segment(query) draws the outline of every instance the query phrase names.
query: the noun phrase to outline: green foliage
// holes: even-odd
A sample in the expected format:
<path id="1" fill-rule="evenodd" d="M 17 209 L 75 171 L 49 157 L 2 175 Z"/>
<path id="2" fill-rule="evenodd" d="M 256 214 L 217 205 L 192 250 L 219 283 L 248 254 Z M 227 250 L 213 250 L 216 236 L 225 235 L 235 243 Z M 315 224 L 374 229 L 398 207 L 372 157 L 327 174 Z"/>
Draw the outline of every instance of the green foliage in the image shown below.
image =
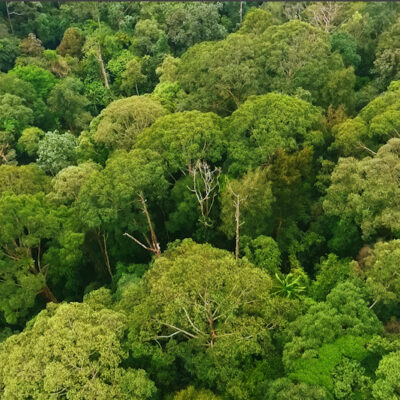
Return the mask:
<path id="1" fill-rule="evenodd" d="M 377 242 L 369 255 L 365 259 L 360 261 L 357 269 L 360 274 L 366 281 L 366 286 L 375 302 L 381 301 L 386 304 L 394 303 L 397 304 L 400 300 L 399 294 L 400 294 L 399 266 L 400 244 L 400 240 L 394 240 L 387 242 Z"/>
<path id="2" fill-rule="evenodd" d="M 66 167 L 75 163 L 76 161 L 77 142 L 75 137 L 69 133 L 60 134 L 56 131 L 54 132 L 47 132 L 38 144 L 37 157 L 37 165 L 46 172 L 54 176 L 61 170 Z"/>
<path id="3" fill-rule="evenodd" d="M 94 138 L 95 142 L 102 144 L 111 149 L 121 149 L 130 150 L 137 139 L 138 135 L 147 127 L 151 125 L 157 118 L 167 113 L 160 103 L 148 96 L 134 96 L 127 98 L 115 101 L 105 108 L 97 118 L 92 121 L 91 128 L 94 132 Z"/>
<path id="4" fill-rule="evenodd" d="M 305 293 L 306 287 L 302 286 L 301 275 L 296 276 L 294 273 L 290 273 L 282 277 L 275 273 L 276 280 L 274 290 L 274 294 L 291 299 L 300 298 L 298 297 Z"/>
<path id="5" fill-rule="evenodd" d="M 216 400 L 220 399 L 220 398 L 214 395 L 211 391 L 205 390 L 196 390 L 193 386 L 189 386 L 188 388 L 181 391 L 174 396 L 174 400 Z"/>
<path id="6" fill-rule="evenodd" d="M 353 36 L 345 32 L 336 32 L 331 37 L 331 43 L 333 51 L 337 50 L 341 55 L 345 66 L 353 65 L 356 69 L 361 61 L 361 56 L 357 52 L 357 42 Z"/>
<path id="7" fill-rule="evenodd" d="M 50 398 L 56 393 L 63 393 L 64 398 L 75 399 L 150 399 L 155 392 L 155 386 L 143 370 L 123 369 L 120 364 L 127 356 L 121 342 L 125 329 L 125 319 L 122 314 L 105 308 L 97 310 L 84 303 L 70 303 L 57 306 L 51 305 L 31 322 L 23 333 L 11 337 L 0 346 L 0 392 L 5 399 L 34 397 L 38 399 Z"/>
<path id="8" fill-rule="evenodd" d="M 310 291 L 313 298 L 317 301 L 323 301 L 329 293 L 338 283 L 346 281 L 351 276 L 350 260 L 346 259 L 341 260 L 334 254 L 329 254 L 326 258 L 321 260 L 321 263 L 316 266 L 316 274 L 315 281 L 313 281 Z"/>
<path id="9" fill-rule="evenodd" d="M 34 164 L 27 165 L 20 166 L 8 165 L 0 165 L 0 194 L 6 192 L 10 192 L 16 195 L 25 194 L 34 194 L 40 192 L 47 192 L 49 185 L 49 179 L 41 169 Z"/>
<path id="10" fill-rule="evenodd" d="M 226 144 L 222 128 L 222 122 L 219 116 L 212 113 L 201 113 L 196 111 L 168 114 L 160 118 L 150 127 L 142 132 L 138 137 L 135 148 L 144 149 L 150 149 L 159 153 L 165 162 L 168 170 L 171 174 L 180 171 L 191 170 L 198 159 L 210 162 L 214 164 L 221 160 L 225 152 Z"/>
<path id="11" fill-rule="evenodd" d="M 56 202 L 63 204 L 71 204 L 77 199 L 81 188 L 87 181 L 93 173 L 100 170 L 100 167 L 96 164 L 92 162 L 86 162 L 88 163 L 83 163 L 76 166 L 68 166 L 57 173 L 52 182 L 53 189 L 49 197 Z"/>
<path id="12" fill-rule="evenodd" d="M 398 212 L 397 197 L 398 185 L 392 173 L 399 168 L 399 159 L 400 139 L 390 139 L 387 144 L 381 147 L 373 158 L 367 157 L 359 161 L 352 157 L 340 159 L 332 175 L 332 184 L 328 189 L 323 205 L 326 213 L 341 218 L 348 218 L 360 227 L 364 238 L 370 238 L 379 234 L 387 236 L 397 236 L 400 232 L 396 216 Z"/>
<path id="13" fill-rule="evenodd" d="M 273 350 L 270 331 L 267 326 L 284 324 L 289 312 L 289 302 L 271 297 L 272 280 L 266 273 L 244 262 L 236 262 L 231 254 L 225 251 L 216 249 L 209 245 L 200 245 L 185 239 L 181 244 L 175 244 L 163 256 L 156 259 L 152 268 L 147 272 L 133 296 L 127 291 L 123 296 L 128 296 L 135 305 L 129 324 L 131 341 L 139 340 L 145 344 L 155 346 L 153 351 L 157 352 L 157 341 L 162 347 L 164 352 L 172 356 L 182 358 L 185 368 L 204 384 L 212 385 L 228 393 L 230 398 L 245 399 L 261 387 L 261 371 L 271 374 L 273 370 L 269 353 Z M 264 362 L 254 366 L 250 360 L 254 357 L 264 357 Z M 128 311 L 134 305 L 122 300 L 124 309 Z M 135 352 L 140 350 L 135 346 Z"/>
<path id="14" fill-rule="evenodd" d="M 61 208 L 57 209 L 49 205 L 42 193 L 17 195 L 5 193 L 0 198 L 0 279 L 0 308 L 8 323 L 16 323 L 20 318 L 24 318 L 33 306 L 37 295 L 41 293 L 47 301 L 55 301 L 54 297 L 47 285 L 46 280 L 52 277 L 47 272 L 65 278 L 69 275 L 68 269 L 76 265 L 81 255 L 79 248 L 83 239 L 81 234 L 74 234 L 68 226 L 68 210 Z"/>
<path id="15" fill-rule="evenodd" d="M 8 93 L 0 96 L 0 129 L 12 133 L 19 133 L 31 123 L 33 122 L 33 111 L 29 108 L 23 105 L 23 99 L 17 96 Z"/>
<path id="16" fill-rule="evenodd" d="M 334 133 L 335 141 L 331 147 L 345 156 L 365 156 L 373 154 L 378 150 L 381 145 L 385 143 L 391 138 L 398 137 L 398 132 L 400 120 L 398 113 L 399 102 L 398 104 L 399 83 L 396 81 L 391 83 L 387 91 L 380 96 L 373 100 L 365 107 L 360 112 L 354 119 L 349 119 L 334 128 Z"/>
<path id="17" fill-rule="evenodd" d="M 54 112 L 63 128 L 68 129 L 72 132 L 78 132 L 87 126 L 91 117 L 89 113 L 86 109 L 88 105 L 88 101 L 85 96 L 81 94 L 83 87 L 82 83 L 78 79 L 71 77 L 67 77 L 57 83 L 49 95 L 48 102 L 50 109 Z"/>
<path id="18" fill-rule="evenodd" d="M 242 251 L 245 256 L 250 262 L 256 266 L 265 270 L 271 274 L 278 272 L 281 262 L 281 253 L 278 245 L 273 238 L 261 235 L 256 238 L 252 240 L 247 237 L 242 237 Z"/>
<path id="19" fill-rule="evenodd" d="M 319 387 L 314 384 L 309 385 L 305 383 L 293 383 L 290 379 L 286 378 L 280 378 L 272 383 L 270 388 L 268 392 L 267 400 L 302 400 L 306 398 L 312 400 L 324 400 L 327 398 L 327 394 L 325 390 L 321 387 Z"/>
<path id="20" fill-rule="evenodd" d="M 63 56 L 69 55 L 73 57 L 81 57 L 82 48 L 84 41 L 84 39 L 81 31 L 74 27 L 70 27 L 65 30 L 62 40 L 57 48 L 57 52 Z"/>
<path id="21" fill-rule="evenodd" d="M 12 2 L 0 2 L 0 399 L 113 399 L 338 400 L 397 399 L 400 322 L 399 240 L 400 236 L 399 174 L 400 134 L 399 93 L 400 5 L 395 2 L 263 2 L 188 3 L 148 2 L 104 3 Z"/>
<path id="22" fill-rule="evenodd" d="M 14 65 L 15 59 L 20 55 L 19 43 L 18 39 L 14 37 L 7 37 L 0 39 L 0 72 L 6 72 L 11 69 Z"/>
<path id="23" fill-rule="evenodd" d="M 22 67 L 19 66 L 10 71 L 10 74 L 14 74 L 20 79 L 27 82 L 31 83 L 37 95 L 45 101 L 47 98 L 50 92 L 56 83 L 56 79 L 50 72 L 43 69 L 34 65 L 30 65 Z"/>
<path id="24" fill-rule="evenodd" d="M 43 138 L 45 134 L 40 128 L 34 127 L 30 127 L 24 129 L 21 134 L 20 138 L 18 140 L 18 146 L 32 158 L 36 158 L 39 146 L 39 143 Z"/>
<path id="25" fill-rule="evenodd" d="M 368 386 L 370 382 L 369 378 L 365 375 L 365 371 L 360 364 L 370 353 L 364 348 L 366 347 L 367 339 L 348 335 L 340 338 L 333 343 L 323 345 L 316 353 L 314 357 L 300 358 L 294 362 L 293 371 L 289 375 L 291 379 L 305 383 L 309 385 L 318 385 L 324 387 L 329 391 L 334 393 L 336 399 L 350 398 L 346 396 L 354 396 L 355 399 L 363 391 L 366 396 L 368 393 Z M 345 374 L 345 378 L 340 375 Z"/>
<path id="26" fill-rule="evenodd" d="M 104 170 L 92 173 L 80 190 L 77 202 L 81 219 L 90 228 L 96 228 L 107 229 L 116 228 L 122 234 L 121 229 L 139 230 L 143 232 L 144 218 L 138 196 L 142 193 L 145 199 L 153 201 L 164 196 L 168 185 L 164 177 L 164 171 L 160 157 L 155 153 L 149 150 L 132 150 L 131 152 L 119 151 L 109 158 Z M 119 236 L 118 241 L 123 240 Z"/>
<path id="27" fill-rule="evenodd" d="M 204 3 L 198 5 L 189 3 L 183 4 L 179 3 L 169 9 L 165 16 L 166 30 L 169 43 L 175 48 L 177 53 L 182 52 L 197 43 L 204 41 L 208 41 L 222 39 L 226 34 L 225 28 L 220 21 L 221 17 L 218 11 L 222 8 L 222 4 Z"/>
<path id="28" fill-rule="evenodd" d="M 239 223 L 243 225 L 240 228 L 241 234 L 254 238 L 265 233 L 272 211 L 271 205 L 275 200 L 271 190 L 271 186 L 267 179 L 266 170 L 258 169 L 248 173 L 241 178 L 228 182 L 221 194 L 221 224 L 220 228 L 228 238 L 233 238 L 236 230 L 236 219 L 235 215 L 237 202 L 239 202 L 240 219 Z"/>
<path id="29" fill-rule="evenodd" d="M 228 150 L 228 160 L 230 164 L 230 171 L 235 174 L 247 167 L 255 167 L 267 162 L 277 149 L 284 149 L 289 151 L 298 150 L 308 145 L 320 146 L 324 143 L 322 131 L 322 118 L 320 110 L 308 103 L 297 98 L 274 93 L 250 98 L 234 112 L 227 122 L 226 131 L 230 138 Z"/>
<path id="30" fill-rule="evenodd" d="M 325 302 L 321 302 L 311 306 L 304 316 L 300 316 L 297 320 L 293 322 L 288 331 L 291 340 L 285 345 L 283 356 L 283 360 L 288 370 L 293 370 L 297 363 L 301 363 L 303 359 L 313 358 L 317 350 L 325 344 L 333 343 L 339 338 L 345 335 L 351 335 L 357 338 L 359 336 L 364 337 L 381 332 L 381 324 L 375 315 L 369 308 L 364 298 L 365 296 L 362 290 L 349 281 L 337 285 L 330 293 L 327 297 Z M 307 367 L 303 369 L 307 372 Z"/>
<path id="31" fill-rule="evenodd" d="M 399 388 L 399 381 L 398 376 L 400 357 L 400 353 L 397 351 L 389 354 L 383 357 L 379 364 L 378 368 L 376 372 L 377 379 L 373 386 L 373 390 L 372 394 L 374 399 L 392 399 L 396 398 Z"/>

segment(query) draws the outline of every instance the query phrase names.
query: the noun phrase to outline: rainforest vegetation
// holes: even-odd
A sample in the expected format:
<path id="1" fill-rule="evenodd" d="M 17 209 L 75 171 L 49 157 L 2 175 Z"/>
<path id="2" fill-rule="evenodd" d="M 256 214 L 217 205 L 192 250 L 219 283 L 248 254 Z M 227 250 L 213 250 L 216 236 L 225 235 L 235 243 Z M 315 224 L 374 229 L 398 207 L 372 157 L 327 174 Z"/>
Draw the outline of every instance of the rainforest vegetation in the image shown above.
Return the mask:
<path id="1" fill-rule="evenodd" d="M 0 398 L 6 400 L 396 400 L 400 394 L 400 3 L 390 2 L 263 2 L 189 3 L 83 2 L 0 2 Z"/>

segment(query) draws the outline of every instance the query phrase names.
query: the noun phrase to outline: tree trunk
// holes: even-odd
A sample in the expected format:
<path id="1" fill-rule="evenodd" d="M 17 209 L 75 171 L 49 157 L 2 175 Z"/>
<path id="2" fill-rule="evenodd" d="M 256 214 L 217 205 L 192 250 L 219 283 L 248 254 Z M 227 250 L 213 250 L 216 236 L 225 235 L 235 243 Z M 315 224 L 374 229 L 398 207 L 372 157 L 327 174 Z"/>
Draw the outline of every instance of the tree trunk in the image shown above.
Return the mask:
<path id="1" fill-rule="evenodd" d="M 40 293 L 46 302 L 52 302 L 57 303 L 57 299 L 56 298 L 52 292 L 47 285 L 41 289 Z"/>
<path id="2" fill-rule="evenodd" d="M 240 224 L 240 199 L 238 195 L 236 203 L 235 217 L 236 225 L 235 244 L 235 255 L 236 261 L 239 257 L 239 252 Z"/>
<path id="3" fill-rule="evenodd" d="M 11 33 L 14 34 L 14 31 L 10 15 L 9 10 L 9 5 L 7 1 L 6 4 L 5 2 L 6 6 L 7 15 L 10 27 Z"/>
<path id="4" fill-rule="evenodd" d="M 155 233 L 153 228 L 150 216 L 148 212 L 146 204 L 146 200 L 144 198 L 142 193 L 141 192 L 139 196 L 143 209 L 143 213 L 145 214 L 149 228 L 151 237 L 152 245 L 153 250 L 156 256 L 159 256 L 161 253 L 160 247 Z"/>
<path id="5" fill-rule="evenodd" d="M 101 71 L 106 89 L 110 89 L 108 80 L 106 71 L 102 57 L 100 45 L 98 47 L 98 60 L 101 70 Z"/>

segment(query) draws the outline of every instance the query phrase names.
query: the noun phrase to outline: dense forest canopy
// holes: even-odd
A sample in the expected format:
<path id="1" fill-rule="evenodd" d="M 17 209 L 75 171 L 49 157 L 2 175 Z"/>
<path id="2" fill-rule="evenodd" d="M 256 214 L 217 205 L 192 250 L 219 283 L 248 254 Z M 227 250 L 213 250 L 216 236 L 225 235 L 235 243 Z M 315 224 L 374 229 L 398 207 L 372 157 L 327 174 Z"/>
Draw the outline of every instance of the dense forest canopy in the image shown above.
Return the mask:
<path id="1" fill-rule="evenodd" d="M 162 2 L 0 2 L 0 398 L 6 400 L 54 399 L 83 400 L 395 400 L 400 394 L 400 2 Z"/>

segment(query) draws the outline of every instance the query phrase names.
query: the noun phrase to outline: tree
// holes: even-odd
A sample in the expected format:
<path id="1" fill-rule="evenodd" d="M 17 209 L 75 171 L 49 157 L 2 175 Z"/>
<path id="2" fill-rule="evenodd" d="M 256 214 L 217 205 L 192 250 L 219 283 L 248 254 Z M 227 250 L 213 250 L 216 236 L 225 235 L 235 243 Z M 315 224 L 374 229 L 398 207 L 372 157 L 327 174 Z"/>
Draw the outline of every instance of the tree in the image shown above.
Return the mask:
<path id="1" fill-rule="evenodd" d="M 158 55 L 161 53 L 166 53 L 167 47 L 168 47 L 166 38 L 164 33 L 158 26 L 157 22 L 153 19 L 142 19 L 138 21 L 135 27 L 134 32 L 135 41 L 134 42 L 134 47 L 137 52 L 139 56 L 143 56 L 148 55 L 153 56 Z"/>
<path id="2" fill-rule="evenodd" d="M 47 202 L 43 193 L 18 195 L 7 193 L 0 196 L 0 287 L 0 308 L 7 322 L 13 324 L 20 322 L 21 318 L 25 318 L 35 303 L 36 298 L 40 293 L 45 301 L 57 301 L 54 294 L 47 284 L 50 279 L 64 279 L 64 286 L 71 269 L 80 261 L 81 254 L 78 247 L 82 244 L 83 234 L 74 233 L 68 223 L 69 211 L 64 208 L 54 208 Z"/>
<path id="3" fill-rule="evenodd" d="M 88 105 L 88 101 L 86 97 L 82 95 L 83 85 L 77 78 L 67 77 L 57 83 L 50 93 L 48 100 L 49 107 L 56 115 L 62 127 L 69 130 L 74 133 L 78 132 L 86 127 L 91 119 L 91 115 L 86 109 Z"/>
<path id="4" fill-rule="evenodd" d="M 266 91 L 266 84 L 260 81 L 260 68 L 257 63 L 259 54 L 259 46 L 250 35 L 231 34 L 224 40 L 216 42 L 206 42 L 195 45 L 184 53 L 173 77 L 174 81 L 179 82 L 180 86 L 185 93 L 178 105 L 178 109 L 195 109 L 205 112 L 210 111 L 227 116 L 240 105 L 250 95 Z"/>
<path id="5" fill-rule="evenodd" d="M 306 292 L 306 288 L 303 284 L 301 275 L 297 275 L 293 273 L 290 273 L 285 276 L 281 276 L 277 273 L 275 274 L 276 282 L 275 280 L 274 294 L 291 299 L 298 298 Z"/>
<path id="6" fill-rule="evenodd" d="M 220 23 L 221 18 L 219 12 L 223 4 L 188 4 L 177 4 L 169 8 L 165 16 L 166 30 L 167 36 L 170 43 L 177 53 L 181 53 L 196 43 L 222 39 L 227 33 L 225 27 Z"/>
<path id="7" fill-rule="evenodd" d="M 0 98 L 7 94 L 16 96 L 23 100 L 22 101 L 21 105 L 30 109 L 33 111 L 33 121 L 36 126 L 40 127 L 47 126 L 48 123 L 52 121 L 52 118 L 49 118 L 49 114 L 45 104 L 42 99 L 38 97 L 33 86 L 28 82 L 23 81 L 12 74 L 0 74 Z"/>
<path id="8" fill-rule="evenodd" d="M 331 37 L 331 42 L 332 50 L 334 51 L 338 50 L 341 55 L 345 66 L 347 67 L 353 64 L 354 68 L 358 67 L 361 61 L 361 57 L 357 51 L 357 43 L 354 37 L 348 33 L 339 31 L 332 34 Z"/>
<path id="9" fill-rule="evenodd" d="M 35 34 L 31 33 L 29 35 L 20 42 L 20 46 L 21 52 L 22 53 L 29 56 L 40 56 L 43 54 L 44 50 L 41 40 L 37 38 Z"/>
<path id="10" fill-rule="evenodd" d="M 266 170 L 260 169 L 254 171 L 249 172 L 240 179 L 230 181 L 221 193 L 221 221 L 222 223 L 220 228 L 228 238 L 234 238 L 237 231 L 237 223 L 239 223 L 241 234 L 254 238 L 264 233 L 268 228 L 267 224 L 271 213 L 271 204 L 275 201 L 271 191 L 271 187 L 266 176 Z M 240 201 L 240 221 L 237 220 L 237 205 L 234 201 Z"/>
<path id="11" fill-rule="evenodd" d="M 36 94 L 45 101 L 46 101 L 49 94 L 52 89 L 56 83 L 56 79 L 53 74 L 46 70 L 35 65 L 30 65 L 26 66 L 18 66 L 9 72 L 11 74 L 15 74 L 18 78 L 31 84 L 35 90 Z"/>
<path id="12" fill-rule="evenodd" d="M 39 143 L 43 138 L 45 134 L 40 128 L 34 127 L 24 128 L 18 140 L 18 146 L 22 151 L 26 152 L 29 157 L 36 158 L 39 146 Z"/>
<path id="13" fill-rule="evenodd" d="M 322 400 L 326 399 L 327 394 L 323 388 L 314 385 L 310 385 L 303 383 L 293 383 L 290 379 L 286 378 L 280 378 L 272 383 L 270 388 L 268 392 L 268 400 L 302 400 L 306 398 L 310 400 Z"/>
<path id="14" fill-rule="evenodd" d="M 97 118 L 92 121 L 91 125 L 91 129 L 94 133 L 93 137 L 95 142 L 103 144 L 110 149 L 121 149 L 130 150 L 136 141 L 139 135 L 145 128 L 150 126 L 157 118 L 163 116 L 166 112 L 159 102 L 148 96 L 133 96 L 131 97 L 114 101 L 103 110 Z"/>
<path id="15" fill-rule="evenodd" d="M 33 122 L 33 117 L 34 115 L 32 110 L 24 105 L 24 101 L 19 97 L 12 94 L 5 94 L 0 96 L 0 129 L 11 133 L 18 134 L 31 123 Z"/>
<path id="16" fill-rule="evenodd" d="M 336 20 L 340 14 L 342 4 L 334 3 L 322 3 L 318 4 L 314 4 L 306 8 L 304 12 L 305 16 L 307 17 L 311 24 L 320 28 L 326 32 L 330 32 L 334 29 L 336 24 Z"/>
<path id="17" fill-rule="evenodd" d="M 352 274 L 349 259 L 339 259 L 336 255 L 331 253 L 325 258 L 321 259 L 320 264 L 316 265 L 316 276 L 311 286 L 310 291 L 313 298 L 317 301 L 324 301 L 329 293 L 336 285 L 349 279 Z"/>
<path id="18" fill-rule="evenodd" d="M 54 176 L 62 169 L 74 164 L 76 161 L 77 141 L 73 135 L 69 133 L 60 134 L 57 131 L 53 132 L 47 132 L 38 144 L 37 157 L 37 165 L 46 172 Z"/>
<path id="19" fill-rule="evenodd" d="M 251 263 L 260 268 L 266 271 L 272 275 L 278 272 L 281 262 L 281 253 L 278 245 L 272 237 L 268 237 L 263 235 L 261 235 L 254 239 L 250 241 L 248 237 L 243 238 L 244 244 L 241 246 L 243 250 L 242 251 L 244 255 Z"/>
<path id="20" fill-rule="evenodd" d="M 71 204 L 77 199 L 81 188 L 87 181 L 93 173 L 100 170 L 100 166 L 92 162 L 87 162 L 74 166 L 68 166 L 65 168 L 61 169 L 53 179 L 52 186 L 52 191 L 49 195 L 50 198 L 55 201 L 62 204 Z"/>
<path id="21" fill-rule="evenodd" d="M 310 92 L 313 103 L 325 107 L 338 102 L 351 109 L 355 79 L 353 71 L 348 70 L 347 82 L 341 86 L 342 92 L 338 97 L 338 93 L 327 90 L 337 78 L 338 73 L 342 75 L 345 71 L 342 59 L 338 53 L 332 53 L 329 41 L 329 36 L 318 29 L 306 23 L 297 20 L 293 20 L 281 25 L 272 26 L 263 33 L 266 40 L 264 47 L 265 70 L 264 74 L 271 77 L 270 89 L 292 94 L 299 87 Z M 335 83 L 340 87 L 340 81 Z"/>
<path id="22" fill-rule="evenodd" d="M 78 211 L 81 219 L 88 229 L 94 231 L 105 261 L 108 272 L 112 275 L 111 263 L 107 246 L 107 237 L 126 248 L 126 242 L 122 235 L 126 232 L 133 235 L 138 232 L 145 237 L 149 227 L 148 222 L 143 214 L 143 205 L 140 200 L 151 202 L 161 199 L 165 194 L 168 184 L 164 177 L 164 169 L 159 155 L 149 150 L 132 150 L 131 152 L 121 151 L 116 152 L 108 160 L 104 170 L 92 173 L 90 177 L 82 187 L 77 200 Z"/>
<path id="23" fill-rule="evenodd" d="M 400 25 L 398 21 L 390 26 L 388 30 L 382 33 L 379 38 L 376 50 L 376 56 L 374 64 L 376 74 L 378 79 L 383 87 L 387 86 L 391 81 L 400 79 L 398 64 L 397 66 L 400 54 Z"/>
<path id="24" fill-rule="evenodd" d="M 301 364 L 302 360 L 313 359 L 316 351 L 324 344 L 334 343 L 338 339 L 346 335 L 353 337 L 362 337 L 367 338 L 372 335 L 380 332 L 382 328 L 381 324 L 374 313 L 370 310 L 365 300 L 365 293 L 352 282 L 346 281 L 337 285 L 326 298 L 325 302 L 316 303 L 310 307 L 305 315 L 301 316 L 291 324 L 287 332 L 290 339 L 285 345 L 283 356 L 283 360 L 286 368 L 289 372 L 296 368 L 296 362 Z M 366 343 L 360 343 L 361 349 Z M 308 371 L 302 365 L 301 370 Z M 354 341 L 350 338 L 350 342 Z M 349 347 L 351 350 L 351 343 Z"/>
<path id="25" fill-rule="evenodd" d="M 238 32 L 242 34 L 251 34 L 256 35 L 261 34 L 265 32 L 267 28 L 274 24 L 272 14 L 268 11 L 263 9 L 257 8 L 252 8 L 246 15 L 246 17 L 241 26 Z"/>
<path id="26" fill-rule="evenodd" d="M 367 157 L 359 161 L 351 157 L 340 159 L 332 174 L 331 183 L 323 203 L 324 209 L 327 215 L 338 217 L 342 219 L 346 218 L 354 222 L 361 229 L 363 238 L 367 239 L 379 235 L 390 238 L 399 234 L 399 227 L 396 216 L 399 212 L 399 207 L 397 203 L 397 193 L 399 189 L 396 176 L 392 175 L 399 169 L 400 139 L 390 139 L 388 143 L 380 148 L 374 157 Z"/>
<path id="27" fill-rule="evenodd" d="M 127 368 L 120 366 L 127 356 L 122 343 L 124 332 L 126 328 L 124 315 L 106 308 L 95 308 L 86 303 L 72 303 L 50 306 L 36 317 L 22 333 L 12 336 L 0 346 L 0 393 L 4 399 L 35 397 L 41 399 L 62 395 L 69 398 L 95 400 L 118 399 L 142 400 L 149 399 L 154 395 L 156 388 L 144 370 Z"/>
<path id="28" fill-rule="evenodd" d="M 226 143 L 222 129 L 222 122 L 219 116 L 212 113 L 201 113 L 197 111 L 177 113 L 164 116 L 155 121 L 152 126 L 142 132 L 138 137 L 135 148 L 147 149 L 148 148 L 159 153 L 165 161 L 169 172 L 173 174 L 179 171 L 186 172 L 187 170 L 192 171 L 198 159 L 199 160 L 215 164 L 221 160 L 225 152 Z"/>
<path id="29" fill-rule="evenodd" d="M 399 82 L 392 82 L 387 91 L 380 96 L 373 100 L 365 107 L 360 112 L 354 119 L 348 119 L 334 129 L 335 142 L 333 143 L 332 148 L 338 150 L 342 156 L 354 156 L 358 157 L 374 154 L 382 144 L 384 144 L 391 138 L 399 136 L 400 122 L 400 116 L 398 112 L 398 95 L 400 88 Z"/>
<path id="30" fill-rule="evenodd" d="M 399 292 L 400 278 L 400 274 L 398 261 L 400 253 L 400 240 L 394 240 L 387 242 L 380 242 L 376 243 L 369 255 L 364 259 L 359 261 L 355 266 L 356 270 L 361 277 L 365 279 L 367 289 L 369 290 L 374 301 L 371 307 L 373 307 L 376 303 L 381 302 L 385 304 L 396 303 L 400 302 Z"/>
<path id="31" fill-rule="evenodd" d="M 13 68 L 16 59 L 20 53 L 19 42 L 17 38 L 13 37 L 8 37 L 0 39 L 0 72 L 6 72 Z"/>
<path id="32" fill-rule="evenodd" d="M 188 239 L 174 245 L 161 256 L 155 259 L 153 267 L 146 273 L 138 287 L 130 287 L 122 294 L 121 307 L 128 312 L 133 309 L 129 322 L 131 341 L 139 340 L 143 343 L 141 348 L 132 343 L 135 353 L 139 358 L 142 351 L 152 346 L 154 354 L 163 353 L 156 357 L 172 357 L 181 359 L 184 367 L 189 373 L 194 374 L 199 382 L 208 386 L 215 386 L 219 392 L 225 392 L 228 398 L 242 399 L 249 398 L 263 386 L 259 379 L 265 380 L 265 376 L 257 378 L 257 370 L 272 374 L 271 356 L 274 352 L 271 341 L 271 336 L 274 329 L 281 324 L 286 324 L 288 301 L 270 297 L 272 281 L 266 273 L 245 262 L 236 262 L 233 256 L 224 250 L 218 250 L 207 244 L 199 245 Z M 264 360 L 255 366 L 252 362 L 253 357 L 259 357 Z"/>
<path id="33" fill-rule="evenodd" d="M 400 363 L 400 351 L 396 351 L 384 356 L 380 362 L 377 370 L 376 371 L 376 375 L 377 379 L 373 385 L 373 391 L 372 389 L 373 398 L 377 400 L 380 399 L 384 400 L 396 398 L 399 389 L 399 385 L 398 374 Z"/>
<path id="34" fill-rule="evenodd" d="M 260 166 L 268 161 L 277 149 L 284 149 L 289 151 L 298 150 L 308 145 L 322 145 L 324 142 L 322 130 L 322 117 L 319 109 L 304 101 L 297 98 L 275 93 L 250 98 L 242 105 L 228 118 L 225 130 L 229 138 L 228 157 L 229 169 L 233 174 L 237 174 L 248 168 Z"/>
<path id="35" fill-rule="evenodd" d="M 82 33 L 79 28 L 72 27 L 68 27 L 65 31 L 61 42 L 57 48 L 57 52 L 64 57 L 67 55 L 74 57 L 80 57 L 82 53 L 82 49 L 84 42 L 84 38 Z"/>
<path id="36" fill-rule="evenodd" d="M 127 63 L 125 71 L 121 75 L 121 88 L 125 94 L 130 95 L 135 92 L 139 97 L 139 91 L 138 86 L 139 86 L 146 81 L 146 76 L 142 72 L 142 68 L 140 64 L 136 59 L 132 59 Z"/>
<path id="37" fill-rule="evenodd" d="M 221 399 L 215 395 L 210 391 L 206 390 L 198 390 L 192 386 L 189 386 L 189 387 L 183 390 L 182 390 L 174 396 L 174 400 L 216 400 Z"/>
<path id="38" fill-rule="evenodd" d="M 18 166 L 12 165 L 0 165 L 0 194 L 6 192 L 10 192 L 16 195 L 25 194 L 34 194 L 40 192 L 47 192 L 49 187 L 49 179 L 41 169 L 34 164 Z"/>

